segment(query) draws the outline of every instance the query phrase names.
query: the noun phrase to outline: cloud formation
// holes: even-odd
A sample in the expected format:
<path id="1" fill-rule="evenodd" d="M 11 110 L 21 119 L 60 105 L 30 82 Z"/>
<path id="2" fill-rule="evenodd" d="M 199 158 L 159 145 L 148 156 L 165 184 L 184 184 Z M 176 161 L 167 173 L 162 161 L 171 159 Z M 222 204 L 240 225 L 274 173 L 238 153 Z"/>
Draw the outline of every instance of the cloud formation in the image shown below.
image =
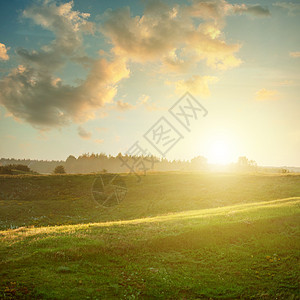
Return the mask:
<path id="1" fill-rule="evenodd" d="M 83 139 L 90 139 L 92 135 L 91 132 L 86 131 L 83 127 L 79 126 L 78 125 L 77 131 L 79 136 Z"/>
<path id="2" fill-rule="evenodd" d="M 166 4 L 160 1 L 147 1 L 144 13 L 140 16 L 133 16 L 129 7 L 106 11 L 101 18 L 101 31 L 111 44 L 111 50 L 107 52 L 99 49 L 99 57 L 95 58 L 88 57 L 85 52 L 83 40 L 85 34 L 93 34 L 97 26 L 88 20 L 89 14 L 74 10 L 74 1 L 58 4 L 51 0 L 45 0 L 24 10 L 22 16 L 47 30 L 52 31 L 56 38 L 50 43 L 37 50 L 16 49 L 20 65 L 0 80 L 0 102 L 15 119 L 27 122 L 41 130 L 64 126 L 72 122 L 82 123 L 100 114 L 105 115 L 105 110 L 97 111 L 112 103 L 114 108 L 125 111 L 136 107 L 124 101 L 113 102 L 118 90 L 118 82 L 130 76 L 130 64 L 137 62 L 143 64 L 157 61 L 160 65 L 160 71 L 177 74 L 187 72 L 190 67 L 195 68 L 205 65 L 211 69 L 225 70 L 239 66 L 243 62 L 236 56 L 241 46 L 237 43 L 227 43 L 224 32 L 225 17 L 236 14 L 250 14 L 254 16 L 268 16 L 270 11 L 258 5 L 233 5 L 224 0 L 194 0 L 189 5 L 177 4 Z M 216 80 L 215 77 L 195 75 L 189 79 L 176 82 L 176 90 L 187 89 L 196 94 L 209 95 L 208 84 Z M 55 75 L 69 62 L 81 64 L 87 71 L 87 77 L 76 85 L 67 84 Z M 0 44 L 0 59 L 8 59 L 7 50 L 4 44 Z M 157 110 L 157 105 L 146 103 L 145 106 L 150 110 Z"/>
<path id="3" fill-rule="evenodd" d="M 150 98 L 150 96 L 145 94 L 142 94 L 139 98 L 137 102 L 137 107 L 142 106 L 148 111 L 150 112 L 154 111 L 163 110 L 166 108 L 161 107 L 156 103 L 158 102 L 153 102 Z"/>
<path id="4" fill-rule="evenodd" d="M 0 60 L 9 60 L 9 54 L 8 56 L 7 51 L 11 48 L 8 48 L 4 45 L 6 44 L 0 43 Z"/>
<path id="5" fill-rule="evenodd" d="M 124 56 L 133 61 L 142 62 L 161 61 L 164 71 L 183 72 L 187 70 L 191 65 L 204 61 L 211 68 L 224 70 L 235 67 L 241 64 L 241 60 L 235 56 L 241 46 L 240 44 L 228 44 L 225 40 L 222 31 L 225 22 L 224 20 L 226 16 L 236 14 L 250 14 L 256 16 L 266 16 L 270 15 L 269 10 L 258 5 L 233 5 L 223 0 L 198 1 L 194 0 L 190 6 L 175 4 L 170 6 L 159 1 L 149 1 L 142 16 L 132 16 L 131 12 L 129 7 L 113 10 L 107 10 L 103 16 L 104 22 L 102 28 L 102 32 L 110 41 L 113 46 L 113 52 L 120 56 Z M 200 24 L 196 26 L 195 19 L 201 20 Z"/>
<path id="6" fill-rule="evenodd" d="M 55 71 L 65 64 L 68 59 L 76 58 L 77 52 L 81 52 L 82 42 L 82 32 L 91 31 L 92 25 L 86 21 L 88 14 L 83 14 L 72 10 L 73 2 L 57 5 L 52 2 L 45 1 L 42 6 L 33 6 L 22 13 L 25 17 L 30 18 L 36 23 L 54 32 L 56 37 L 50 45 L 45 46 L 39 51 L 30 52 L 25 49 L 18 49 L 17 54 L 21 57 L 22 65 L 12 71 L 0 81 L 0 102 L 14 118 L 27 122 L 40 129 L 45 129 L 67 125 L 71 122 L 83 122 L 94 117 L 96 110 L 102 107 L 107 103 L 111 103 L 117 91 L 117 83 L 130 75 L 124 58 L 114 58 L 110 60 L 101 58 L 94 61 L 85 80 L 76 86 L 64 84 L 62 80 L 54 75 Z"/>
<path id="7" fill-rule="evenodd" d="M 178 94 L 182 94 L 187 91 L 188 91 L 195 95 L 200 95 L 204 97 L 210 96 L 210 92 L 208 84 L 213 83 L 217 81 L 217 78 L 212 76 L 201 76 L 195 75 L 190 78 L 186 80 L 180 80 L 176 82 L 175 83 L 176 89 L 176 93 Z"/>
<path id="8" fill-rule="evenodd" d="M 300 3 L 286 2 L 276 2 L 278 3 L 274 3 L 273 5 L 283 9 L 287 10 L 289 15 L 292 16 L 300 14 Z"/>
<path id="9" fill-rule="evenodd" d="M 253 16 L 260 17 L 270 16 L 270 11 L 266 8 L 259 5 L 231 4 L 224 0 L 193 0 L 192 3 L 193 3 L 188 9 L 194 17 L 195 16 L 200 17 L 206 20 L 211 19 L 219 23 L 223 23 L 225 16 L 237 14 L 249 14 Z"/>
<path id="10" fill-rule="evenodd" d="M 95 139 L 94 142 L 98 144 L 101 144 L 105 141 L 102 139 Z"/>
<path id="11" fill-rule="evenodd" d="M 43 46 L 41 50 L 28 52 L 28 50 L 21 48 L 16 51 L 25 62 L 30 63 L 34 66 L 49 71 L 49 68 L 55 69 L 63 65 L 66 58 L 75 57 L 82 51 L 82 33 L 93 33 L 94 24 L 86 20 L 90 15 L 86 13 L 82 13 L 73 10 L 73 1 L 63 4 L 58 5 L 52 1 L 44 1 L 43 5 L 34 5 L 23 11 L 22 17 L 32 20 L 35 24 L 53 32 L 56 38 L 50 45 Z"/>
<path id="12" fill-rule="evenodd" d="M 300 51 L 296 51 L 298 52 L 290 52 L 289 55 L 294 58 L 299 58 L 300 56 Z"/>
<path id="13" fill-rule="evenodd" d="M 42 72 L 42 70 L 28 66 L 26 67 L 22 65 L 15 69 L 6 77 L 0 83 L 0 102 L 15 118 L 24 120 L 38 128 L 43 129 L 51 127 L 58 127 L 66 125 L 71 121 L 78 122 L 83 122 L 88 120 L 94 118 L 96 110 L 111 102 L 117 91 L 117 82 L 128 76 L 129 72 L 124 61 L 125 60 L 115 60 L 110 62 L 104 59 L 99 59 L 94 65 L 86 79 L 83 83 L 76 87 L 62 83 L 59 78 L 55 78 L 52 74 Z"/>
<path id="14" fill-rule="evenodd" d="M 256 100 L 262 101 L 265 100 L 276 100 L 278 97 L 278 91 L 274 90 L 268 90 L 264 88 L 256 92 Z"/>
<path id="15" fill-rule="evenodd" d="M 293 80 L 284 80 L 278 83 L 280 84 L 278 85 L 283 86 L 291 86 L 295 84 Z"/>
<path id="16" fill-rule="evenodd" d="M 269 10 L 259 5 L 247 5 L 244 4 L 240 5 L 233 5 L 233 9 L 232 7 L 234 13 L 243 14 L 241 13 L 249 14 L 254 15 L 252 16 L 263 17 L 269 16 L 271 15 Z"/>
<path id="17" fill-rule="evenodd" d="M 124 111 L 129 110 L 134 108 L 134 106 L 129 103 L 125 102 L 121 100 L 120 100 L 116 102 L 116 106 L 115 106 L 117 110 Z"/>

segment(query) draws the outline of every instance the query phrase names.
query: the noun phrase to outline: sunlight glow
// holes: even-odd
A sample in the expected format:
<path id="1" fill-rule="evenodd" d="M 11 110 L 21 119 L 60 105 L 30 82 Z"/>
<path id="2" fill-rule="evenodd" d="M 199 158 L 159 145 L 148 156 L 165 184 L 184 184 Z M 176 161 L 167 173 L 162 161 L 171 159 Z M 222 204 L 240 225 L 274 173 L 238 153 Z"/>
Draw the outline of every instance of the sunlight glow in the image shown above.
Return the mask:
<path id="1" fill-rule="evenodd" d="M 208 157 L 208 159 L 209 163 L 218 164 L 226 164 L 230 163 L 231 159 L 231 151 L 230 146 L 228 141 L 224 139 L 217 139 L 213 141 L 212 142 L 210 146 L 210 151 Z"/>

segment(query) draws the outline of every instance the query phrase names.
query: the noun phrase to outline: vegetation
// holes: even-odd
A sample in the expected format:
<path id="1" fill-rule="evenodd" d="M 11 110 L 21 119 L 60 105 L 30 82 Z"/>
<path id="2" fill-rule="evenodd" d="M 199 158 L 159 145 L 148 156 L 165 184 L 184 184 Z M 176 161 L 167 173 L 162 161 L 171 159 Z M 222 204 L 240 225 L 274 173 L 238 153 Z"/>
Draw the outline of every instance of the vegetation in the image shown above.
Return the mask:
<path id="1" fill-rule="evenodd" d="M 63 161 L 51 161 L 41 160 L 21 159 L 12 159 L 14 158 L 9 159 L 1 158 L 0 161 L 0 165 L 15 164 L 30 165 L 31 170 L 32 170 L 39 173 L 52 173 L 54 169 L 57 165 L 63 165 L 66 163 Z"/>
<path id="2" fill-rule="evenodd" d="M 54 169 L 54 174 L 65 174 L 66 173 L 65 170 L 64 166 L 60 165 L 58 166 Z"/>
<path id="3" fill-rule="evenodd" d="M 300 196 L 300 187 L 299 183 L 300 175 L 241 174 L 177 173 L 161 173 L 144 175 L 140 183 L 135 176 L 122 176 L 128 190 L 125 200 L 117 206 L 105 210 L 95 202 L 92 196 L 92 189 L 95 178 L 100 175 L 93 174 L 85 175 L 55 175 L 17 176 L 1 175 L 0 180 L 0 229 L 14 228 L 21 226 L 40 226 L 97 222 L 116 220 L 125 220 L 183 211 L 213 208 L 244 203 L 248 203 Z"/>
<path id="4" fill-rule="evenodd" d="M 19 164 L 8 164 L 10 165 L 0 166 L 0 174 L 7 174 L 11 175 L 31 173 L 31 174 L 33 173 L 27 165 Z"/>
<path id="5" fill-rule="evenodd" d="M 64 166 L 66 173 L 73 174 L 77 174 L 98 173 L 101 169 L 111 173 L 125 173 L 130 171 L 130 167 L 132 168 L 137 161 L 141 161 L 141 157 L 118 154 L 116 157 L 102 153 L 98 154 L 90 153 L 80 155 L 77 159 L 75 156 L 71 155 L 64 161 L 55 161 L 11 159 L 0 158 L 0 166 L 9 164 L 30 165 L 32 170 L 41 174 L 51 174 L 57 166 Z M 254 172 L 283 173 L 296 172 L 300 173 L 300 168 L 294 167 L 264 167 L 258 166 L 254 160 L 249 160 L 246 156 L 239 157 L 238 162 L 223 167 L 217 166 L 216 169 L 213 165 L 209 165 L 206 158 L 202 156 L 197 156 L 190 161 L 180 160 L 174 160 L 170 161 L 166 159 L 152 156 L 143 157 L 143 162 L 146 168 L 156 172 L 177 171 L 200 171 L 205 172 L 210 171 L 221 170 L 225 172 L 238 172 L 245 173 Z M 141 163 L 139 167 L 139 172 L 143 173 L 143 168 Z"/>
<path id="6" fill-rule="evenodd" d="M 138 166 L 139 172 L 143 173 L 144 169 L 155 171 L 208 171 L 210 166 L 209 166 L 205 157 L 201 156 L 196 157 L 190 160 L 192 161 L 180 160 L 174 160 L 170 161 L 166 159 L 153 156 L 139 157 L 140 156 L 122 155 L 120 152 L 116 157 L 102 153 L 98 154 L 91 153 L 81 155 L 77 158 L 71 155 L 64 161 L 48 161 L 28 160 L 0 159 L 0 164 L 19 164 L 30 165 L 33 170 L 40 173 L 52 173 L 57 166 L 64 166 L 66 173 L 76 174 L 80 173 L 84 174 L 89 173 L 96 173 L 100 170 L 105 170 L 112 173 L 125 173 L 131 171 L 137 162 L 144 162 Z M 262 168 L 258 168 L 254 160 L 249 160 L 245 157 L 240 157 L 237 163 L 229 165 L 225 169 L 226 171 L 241 172 L 258 171 Z M 274 171 L 266 168 L 264 171 Z M 275 172 L 279 172 L 276 168 Z M 136 168 L 133 170 L 137 171 Z"/>
<path id="7" fill-rule="evenodd" d="M 2 230 L 0 234 L 0 298 L 57 299 L 177 299 L 235 299 L 239 298 L 254 299 L 299 299 L 299 212 L 300 196 L 299 175 L 286 174 L 278 175 L 174 173 L 148 174 L 138 184 L 135 176 L 123 176 L 128 192 L 124 201 L 117 206 L 106 209 L 102 208 L 93 200 L 91 190 L 96 175 L 2 176 L 0 180 L 0 217 Z"/>

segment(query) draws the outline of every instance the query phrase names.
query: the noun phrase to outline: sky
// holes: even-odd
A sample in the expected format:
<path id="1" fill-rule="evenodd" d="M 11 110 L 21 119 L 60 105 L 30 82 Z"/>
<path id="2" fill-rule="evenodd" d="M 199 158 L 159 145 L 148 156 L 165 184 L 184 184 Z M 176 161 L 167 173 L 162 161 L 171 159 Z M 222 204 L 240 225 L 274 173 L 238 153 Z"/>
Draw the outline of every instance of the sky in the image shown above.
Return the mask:
<path id="1" fill-rule="evenodd" d="M 188 160 L 199 155 L 206 157 L 209 163 L 227 163 L 236 162 L 239 156 L 246 156 L 260 165 L 271 166 L 300 166 L 300 2 L 263 0 L 253 1 L 198 0 L 190 1 L 99 1 L 91 0 L 53 1 L 12 0 L 0 2 L 0 157 L 54 160 L 64 160 L 70 155 L 78 156 L 84 153 L 104 153 L 114 155 L 136 151 L 174 159 Z M 172 113 L 172 107 L 178 111 Z M 185 120 L 189 126 L 184 126 Z"/>

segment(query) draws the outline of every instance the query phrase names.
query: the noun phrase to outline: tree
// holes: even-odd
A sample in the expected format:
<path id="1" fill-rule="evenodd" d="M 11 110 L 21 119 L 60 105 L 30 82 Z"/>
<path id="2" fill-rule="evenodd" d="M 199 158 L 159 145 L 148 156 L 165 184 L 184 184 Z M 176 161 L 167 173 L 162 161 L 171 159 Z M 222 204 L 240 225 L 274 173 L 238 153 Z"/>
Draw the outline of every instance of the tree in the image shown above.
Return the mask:
<path id="1" fill-rule="evenodd" d="M 19 164 L 8 164 L 10 165 L 0 166 L 0 174 L 13 174 L 26 173 L 30 173 L 32 172 L 28 166 L 27 165 Z"/>
<path id="2" fill-rule="evenodd" d="M 54 170 L 54 174 L 65 174 L 66 173 L 65 170 L 64 166 L 60 165 L 58 165 Z"/>
<path id="3" fill-rule="evenodd" d="M 247 167 L 249 166 L 249 162 L 246 156 L 242 156 L 238 158 L 238 163 L 237 163 L 239 167 Z"/>
<path id="4" fill-rule="evenodd" d="M 7 166 L 0 166 L 0 174 L 7 174 L 11 175 L 13 174 L 12 171 L 11 167 Z"/>
<path id="5" fill-rule="evenodd" d="M 206 158 L 202 156 L 200 156 L 193 158 L 191 161 L 191 165 L 192 169 L 204 169 L 207 165 L 207 160 Z"/>
<path id="6" fill-rule="evenodd" d="M 243 171 L 256 171 L 257 169 L 257 163 L 253 160 L 249 160 L 246 156 L 242 156 L 238 158 L 238 160 L 237 164 L 238 170 Z"/>
<path id="7" fill-rule="evenodd" d="M 77 161 L 76 160 L 75 156 L 71 155 L 68 155 L 70 156 L 66 159 L 66 163 L 71 164 L 72 164 Z"/>

